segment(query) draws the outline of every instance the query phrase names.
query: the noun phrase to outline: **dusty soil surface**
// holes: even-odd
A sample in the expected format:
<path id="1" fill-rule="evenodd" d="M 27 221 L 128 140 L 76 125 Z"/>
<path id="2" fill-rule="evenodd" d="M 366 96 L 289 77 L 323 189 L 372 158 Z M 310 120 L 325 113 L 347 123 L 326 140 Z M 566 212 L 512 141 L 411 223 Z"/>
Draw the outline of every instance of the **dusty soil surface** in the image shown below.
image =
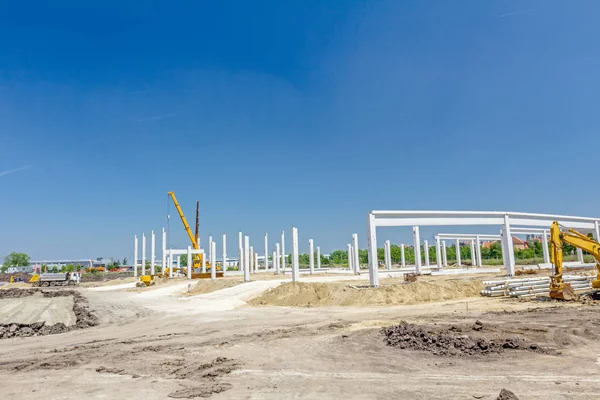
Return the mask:
<path id="1" fill-rule="evenodd" d="M 80 283 L 80 287 L 102 287 L 107 286 L 118 285 L 126 283 L 133 283 L 138 281 L 139 279 L 135 277 L 132 276 L 128 277 L 124 277 L 111 279 L 107 280 L 103 280 L 83 282 Z"/>
<path id="2" fill-rule="evenodd" d="M 123 279 L 133 277 L 133 272 L 124 272 L 114 273 L 108 272 L 106 273 L 83 273 L 81 279 L 81 283 L 90 282 L 104 282 L 113 280 L 118 279 Z"/>
<path id="3" fill-rule="evenodd" d="M 45 297 L 40 293 L 36 293 L 32 295 L 24 298 L 8 298 L 0 299 L 0 324 L 8 324 L 12 323 L 27 324 L 43 321 L 50 325 L 57 323 L 62 323 L 68 326 L 75 324 L 76 318 L 73 312 L 73 299 L 71 296 L 57 297 Z"/>
<path id="4" fill-rule="evenodd" d="M 209 293 L 243 284 L 243 278 L 222 278 L 214 280 L 201 280 L 196 283 L 189 292 L 183 293 L 183 296 L 192 296 Z"/>
<path id="5" fill-rule="evenodd" d="M 47 398 L 74 399 L 126 398 L 131 400 L 177 398 L 244 399 L 483 399 L 487 400 L 516 398 L 498 397 L 503 387 L 521 399 L 596 399 L 600 388 L 600 339 L 598 307 L 580 303 L 573 304 L 511 301 L 488 298 L 470 298 L 467 312 L 464 299 L 401 306 L 296 308 L 288 307 L 247 307 L 212 310 L 228 298 L 224 295 L 241 290 L 243 284 L 223 291 L 184 298 L 171 295 L 155 297 L 170 287 L 143 294 L 138 293 L 82 290 L 100 321 L 100 326 L 38 338 L 16 338 L 3 341 L 0 347 L 0 379 L 3 383 L 2 399 L 28 399 Z M 470 339 L 503 344 L 508 339 L 544 350 L 513 348 L 474 354 L 454 354 L 411 346 L 391 346 L 385 328 L 400 326 L 404 320 L 409 328 L 403 333 L 417 339 L 421 332 L 436 339 L 440 335 L 448 335 L 446 349 Z"/>
<path id="6" fill-rule="evenodd" d="M 440 280 L 429 282 L 404 282 L 396 281 L 392 284 L 383 284 L 379 288 L 375 289 L 364 286 L 357 286 L 355 282 L 307 283 L 286 283 L 270 290 L 250 300 L 248 304 L 257 305 L 290 306 L 364 306 L 410 304 L 463 298 L 478 296 L 483 287 L 480 280 L 465 281 L 461 280 Z"/>

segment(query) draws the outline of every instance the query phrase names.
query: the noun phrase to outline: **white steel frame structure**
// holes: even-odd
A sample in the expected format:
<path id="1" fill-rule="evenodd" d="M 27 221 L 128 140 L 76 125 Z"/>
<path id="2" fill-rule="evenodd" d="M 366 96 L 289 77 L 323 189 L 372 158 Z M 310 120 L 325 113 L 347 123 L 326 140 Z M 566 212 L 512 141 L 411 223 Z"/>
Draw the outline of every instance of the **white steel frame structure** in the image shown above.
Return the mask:
<path id="1" fill-rule="evenodd" d="M 497 225 L 502 227 L 502 240 L 505 265 L 508 275 L 513 276 L 515 272 L 514 250 L 512 244 L 512 237 L 511 226 L 538 227 L 548 229 L 553 221 L 557 221 L 562 225 L 581 230 L 585 230 L 594 232 L 596 239 L 600 239 L 600 218 L 595 218 L 559 215 L 497 211 L 422 211 L 400 210 L 373 210 L 367 214 L 367 229 L 369 260 L 369 270 L 370 286 L 379 287 L 377 248 L 377 227 L 412 227 L 415 240 L 416 269 L 418 273 L 421 269 L 421 260 L 416 254 L 420 255 L 419 226 L 461 226 L 470 225 L 474 226 Z"/>
<path id="2" fill-rule="evenodd" d="M 481 241 L 484 240 L 498 241 L 502 240 L 502 235 L 484 234 L 461 234 L 439 233 L 435 236 L 436 242 L 436 246 L 441 246 L 447 240 L 467 240 L 471 241 L 472 263 L 478 266 L 483 267 L 481 253 Z M 441 259 L 437 265 L 441 269 Z M 444 248 L 440 251 L 444 254 L 446 250 Z M 446 262 L 444 266 L 447 266 L 447 259 Z"/>

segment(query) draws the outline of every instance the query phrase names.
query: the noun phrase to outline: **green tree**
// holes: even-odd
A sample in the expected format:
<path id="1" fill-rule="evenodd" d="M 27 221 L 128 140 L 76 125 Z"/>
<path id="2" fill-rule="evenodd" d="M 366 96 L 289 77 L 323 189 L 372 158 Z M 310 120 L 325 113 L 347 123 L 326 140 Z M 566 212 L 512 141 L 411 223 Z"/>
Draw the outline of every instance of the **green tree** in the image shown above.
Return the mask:
<path id="1" fill-rule="evenodd" d="M 26 266 L 30 265 L 30 256 L 25 253 L 12 252 L 7 256 L 4 259 L 4 263 L 3 261 L 4 266 Z"/>
<path id="2" fill-rule="evenodd" d="M 124 257 L 121 265 L 122 265 L 126 266 L 128 262 L 127 258 L 125 257 Z"/>
<path id="3" fill-rule="evenodd" d="M 180 263 L 181 267 L 186 266 L 187 266 L 187 254 L 183 254 L 181 255 L 180 256 Z"/>
<path id="4" fill-rule="evenodd" d="M 58 273 L 59 271 L 58 267 L 56 266 L 55 265 L 52 269 L 53 274 L 54 273 Z"/>

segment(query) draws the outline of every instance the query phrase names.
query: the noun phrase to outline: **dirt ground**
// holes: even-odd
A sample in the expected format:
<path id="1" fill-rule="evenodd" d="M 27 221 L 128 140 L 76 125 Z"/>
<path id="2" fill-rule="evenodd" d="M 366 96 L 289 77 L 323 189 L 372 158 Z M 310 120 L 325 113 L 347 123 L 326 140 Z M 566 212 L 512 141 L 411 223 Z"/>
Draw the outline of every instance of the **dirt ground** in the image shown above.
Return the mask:
<path id="1" fill-rule="evenodd" d="M 183 293 L 183 296 L 193 296 L 201 294 L 211 293 L 220 290 L 232 287 L 239 285 L 243 283 L 243 278 L 221 278 L 214 281 L 208 280 L 201 280 L 195 284 L 189 292 Z"/>
<path id="2" fill-rule="evenodd" d="M 0 342 L 0 377 L 3 399 L 36 399 L 45 398 L 80 399 L 121 398 L 146 400 L 174 398 L 255 399 L 496 399 L 502 387 L 512 391 L 521 399 L 596 399 L 600 390 L 599 306 L 593 302 L 568 304 L 552 302 L 520 301 L 479 297 L 408 305 L 369 307 L 246 307 L 217 308 L 224 303 L 237 304 L 230 296 L 245 296 L 253 290 L 262 290 L 270 282 L 254 282 L 210 293 L 183 298 L 174 295 L 170 287 L 143 293 L 103 290 L 81 289 L 100 322 L 98 326 L 50 336 L 9 339 Z"/>
<path id="3" fill-rule="evenodd" d="M 0 299 L 0 324 L 7 324 L 12 323 L 27 324 L 42 321 L 50 325 L 58 323 L 62 323 L 68 326 L 75 324 L 76 318 L 73 312 L 73 298 L 65 296 L 61 297 L 43 297 L 40 292 L 24 298 L 4 298 Z"/>

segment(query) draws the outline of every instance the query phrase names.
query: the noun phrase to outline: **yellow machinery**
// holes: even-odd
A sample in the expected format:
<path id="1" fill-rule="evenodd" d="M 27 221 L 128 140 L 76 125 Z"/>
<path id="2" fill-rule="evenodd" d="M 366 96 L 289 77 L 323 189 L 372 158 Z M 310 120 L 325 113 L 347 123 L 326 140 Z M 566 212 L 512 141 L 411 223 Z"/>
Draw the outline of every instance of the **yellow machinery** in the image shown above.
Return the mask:
<path id="1" fill-rule="evenodd" d="M 554 275 L 551 276 L 550 291 L 550 297 L 555 299 L 570 300 L 576 299 L 577 296 L 569 283 L 564 282 L 563 277 L 563 261 L 562 252 L 563 244 L 566 243 L 590 253 L 596 260 L 597 276 L 592 282 L 592 286 L 595 290 L 600 288 L 600 243 L 573 229 L 562 231 L 558 222 L 553 222 L 550 232 L 550 240 L 551 252 L 550 250 L 551 261 L 554 265 Z"/>
<path id="2" fill-rule="evenodd" d="M 155 285 L 156 283 L 153 275 L 142 275 L 139 280 L 136 284 L 137 287 L 145 287 Z"/>
<path id="3" fill-rule="evenodd" d="M 182 222 L 191 242 L 194 249 L 199 249 L 199 245 L 197 240 L 198 226 L 198 204 L 197 202 L 196 219 L 196 236 L 192 231 L 175 196 L 174 192 L 168 192 L 168 194 L 171 198 L 176 209 L 180 217 Z M 203 259 L 201 254 L 193 254 L 193 268 L 195 269 L 202 268 Z M 207 263 L 207 270 L 210 270 L 211 267 L 209 263 Z M 217 271 L 221 268 L 217 267 Z M 168 273 L 167 269 L 164 270 Z M 183 267 L 181 270 L 183 271 Z"/>
<path id="4" fill-rule="evenodd" d="M 38 274 L 33 274 L 29 281 L 27 282 L 32 283 L 34 283 L 39 281 L 40 277 L 40 275 Z"/>

